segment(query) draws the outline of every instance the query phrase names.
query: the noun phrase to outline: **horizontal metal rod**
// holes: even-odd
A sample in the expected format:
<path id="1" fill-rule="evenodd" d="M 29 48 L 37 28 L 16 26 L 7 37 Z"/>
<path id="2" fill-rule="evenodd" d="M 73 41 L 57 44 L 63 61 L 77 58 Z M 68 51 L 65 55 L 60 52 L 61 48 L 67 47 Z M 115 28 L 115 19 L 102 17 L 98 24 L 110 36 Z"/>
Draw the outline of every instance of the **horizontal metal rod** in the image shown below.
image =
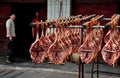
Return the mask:
<path id="1" fill-rule="evenodd" d="M 92 28 L 105 28 L 105 26 L 92 26 Z"/>
<path id="2" fill-rule="evenodd" d="M 80 19 L 80 21 L 84 21 L 89 20 L 97 15 L 95 14 L 91 14 L 93 15 L 90 15 L 84 18 Z"/>
<path id="3" fill-rule="evenodd" d="M 99 20 L 103 19 L 104 15 L 102 15 L 98 17 L 97 20 Z"/>
<path id="4" fill-rule="evenodd" d="M 97 15 L 93 14 L 91 15 L 90 15 L 84 18 L 81 18 L 80 21 L 84 21 L 89 20 Z M 108 24 L 101 26 L 92 26 L 92 28 L 106 28 L 111 26 Z M 83 28 L 87 25 L 82 24 L 84 25 L 76 26 L 68 26 L 68 28 Z M 111 18 L 103 18 L 104 15 L 101 15 L 101 16 L 96 19 L 99 20 L 111 20 Z M 36 25 L 36 23 L 31 23 L 31 27 L 32 26 Z M 55 27 L 55 24 L 51 25 L 54 26 L 54 27 L 48 27 L 50 28 L 54 28 Z M 80 17 L 82 15 L 78 15 L 73 17 L 78 17 L 76 16 Z M 41 25 L 41 22 L 37 23 L 40 25 Z M 120 28 L 120 26 L 115 26 L 118 28 Z M 120 19 L 120 15 L 116 15 L 119 17 Z M 44 24 L 46 23 L 44 22 L 43 22 Z"/>
<path id="5" fill-rule="evenodd" d="M 93 52 L 93 50 L 80 50 L 83 52 Z"/>
<path id="6" fill-rule="evenodd" d="M 111 18 L 103 18 L 100 20 L 105 20 L 110 21 L 113 19 Z M 120 19 L 120 15 L 118 14 L 117 15 Z"/>
<path id="7" fill-rule="evenodd" d="M 91 15 L 90 15 L 84 18 L 81 18 L 80 21 L 84 21 L 89 20 L 97 15 L 93 14 Z M 30 22 L 30 26 L 32 26 L 36 25 L 36 22 L 32 22 L 31 24 Z M 74 18 L 79 17 L 79 19 L 82 15 L 78 15 L 73 17 L 76 17 Z M 41 25 L 41 22 L 38 22 L 39 25 Z M 45 24 L 47 22 L 42 22 Z M 64 20 L 63 18 L 62 20 Z M 71 18 L 70 20 L 72 20 Z"/>
<path id="8" fill-rule="evenodd" d="M 95 19 L 98 20 L 99 20 L 103 18 L 105 16 L 103 15 L 100 16 Z M 86 27 L 86 23 L 84 23 L 83 26 Z"/>
<path id="9" fill-rule="evenodd" d="M 82 15 L 81 15 L 72 16 L 75 17 L 73 18 L 82 17 Z"/>
<path id="10" fill-rule="evenodd" d="M 103 18 L 100 20 L 105 20 L 110 21 L 113 19 L 109 18 Z"/>
<path id="11" fill-rule="evenodd" d="M 103 50 L 106 52 L 115 53 L 115 51 L 107 50 Z"/>
<path id="12" fill-rule="evenodd" d="M 70 28 L 83 28 L 84 25 L 79 25 L 81 26 L 67 26 Z M 106 28 L 106 26 L 92 26 L 92 28 Z M 115 27 L 120 28 L 120 26 L 117 26 Z"/>
<path id="13" fill-rule="evenodd" d="M 110 27 L 110 22 L 113 20 L 111 19 L 112 20 L 105 25 L 108 27 Z M 120 20 L 120 15 L 118 13 L 116 17 L 118 17 Z M 119 28 L 119 27 L 118 26 L 118 28 Z"/>
<path id="14" fill-rule="evenodd" d="M 81 25 L 79 26 L 68 26 L 68 28 L 83 28 L 83 26 Z"/>
<path id="15" fill-rule="evenodd" d="M 59 21 L 65 20 L 63 21 L 67 20 L 71 20 L 75 18 L 81 18 L 83 16 L 81 15 L 75 15 L 77 16 L 72 16 L 64 18 L 63 18 Z"/>
<path id="16" fill-rule="evenodd" d="M 59 21 L 65 20 L 63 21 L 67 20 L 71 20 L 75 18 L 81 18 L 83 16 L 81 15 L 75 15 L 77 16 L 72 16 L 67 18 L 63 18 Z M 32 22 L 31 24 L 30 22 L 30 26 L 32 26 L 36 25 L 36 22 Z M 38 23 L 40 26 L 41 22 L 38 22 Z M 45 24 L 47 22 L 43 22 Z"/>

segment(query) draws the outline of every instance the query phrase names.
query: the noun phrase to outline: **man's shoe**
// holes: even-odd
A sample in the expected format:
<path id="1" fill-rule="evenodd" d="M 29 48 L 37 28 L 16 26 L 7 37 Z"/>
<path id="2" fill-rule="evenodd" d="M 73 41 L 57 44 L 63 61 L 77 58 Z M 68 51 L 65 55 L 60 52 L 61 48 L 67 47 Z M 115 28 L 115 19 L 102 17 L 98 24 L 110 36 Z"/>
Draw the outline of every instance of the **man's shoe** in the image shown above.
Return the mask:
<path id="1" fill-rule="evenodd" d="M 11 58 L 8 56 L 7 55 L 6 62 L 8 64 L 15 63 L 16 61 L 12 58 Z"/>
<path id="2" fill-rule="evenodd" d="M 9 64 L 13 63 L 8 59 L 6 59 L 6 63 Z"/>
<path id="3" fill-rule="evenodd" d="M 12 58 L 9 60 L 13 63 L 14 63 L 16 62 L 17 61 Z"/>

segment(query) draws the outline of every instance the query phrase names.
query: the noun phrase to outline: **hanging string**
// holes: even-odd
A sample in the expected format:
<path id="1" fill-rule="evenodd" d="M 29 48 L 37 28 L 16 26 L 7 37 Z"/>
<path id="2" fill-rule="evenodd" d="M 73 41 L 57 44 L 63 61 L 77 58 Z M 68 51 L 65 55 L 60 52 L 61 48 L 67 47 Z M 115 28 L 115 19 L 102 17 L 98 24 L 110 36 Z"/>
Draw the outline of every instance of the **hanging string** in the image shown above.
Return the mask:
<path id="1" fill-rule="evenodd" d="M 59 16 L 60 19 L 62 12 L 62 7 L 63 5 L 62 4 L 63 0 L 60 0 L 60 5 Z"/>

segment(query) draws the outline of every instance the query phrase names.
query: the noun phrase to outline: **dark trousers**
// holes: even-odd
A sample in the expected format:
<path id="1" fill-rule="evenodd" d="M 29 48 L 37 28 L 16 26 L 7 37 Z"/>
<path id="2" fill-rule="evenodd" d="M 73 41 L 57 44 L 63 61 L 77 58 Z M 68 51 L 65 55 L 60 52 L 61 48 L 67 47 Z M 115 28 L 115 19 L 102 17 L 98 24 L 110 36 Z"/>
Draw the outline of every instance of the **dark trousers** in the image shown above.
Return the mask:
<path id="1" fill-rule="evenodd" d="M 7 41 L 7 51 L 6 55 L 12 58 L 13 56 L 13 52 L 14 54 L 15 48 L 16 38 L 14 36 L 12 41 L 11 42 L 8 36 L 6 39 Z"/>

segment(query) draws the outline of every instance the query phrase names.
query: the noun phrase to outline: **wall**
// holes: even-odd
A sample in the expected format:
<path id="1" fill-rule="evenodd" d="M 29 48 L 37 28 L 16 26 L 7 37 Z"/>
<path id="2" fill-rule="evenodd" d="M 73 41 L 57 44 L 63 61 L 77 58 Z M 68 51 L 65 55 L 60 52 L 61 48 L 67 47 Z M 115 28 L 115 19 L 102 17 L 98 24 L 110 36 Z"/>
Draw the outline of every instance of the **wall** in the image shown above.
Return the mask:
<path id="1" fill-rule="evenodd" d="M 28 56 L 29 52 L 30 51 L 28 51 L 32 42 L 33 42 L 31 32 L 32 31 L 30 26 L 29 25 L 34 17 L 35 17 L 35 12 L 38 11 L 40 12 L 40 17 L 42 20 L 46 20 L 47 18 L 47 4 L 43 4 L 43 3 L 41 4 L 37 3 L 39 4 L 34 3 L 36 4 L 32 3 L 13 3 L 7 4 L 9 3 L 2 3 L 4 4 L 0 4 L 0 55 L 6 52 L 6 30 L 5 25 L 6 21 L 9 17 L 10 12 L 13 11 L 16 13 L 16 21 L 15 19 L 16 28 L 17 40 L 16 53 L 14 53 L 15 55 L 20 56 Z"/>
<path id="2" fill-rule="evenodd" d="M 8 2 L 12 3 L 10 2 L 14 3 L 12 2 L 19 3 L 46 3 L 48 1 L 46 0 L 0 0 L 0 2 L 4 2 L 2 3 L 6 2 L 4 3 Z"/>
<path id="3" fill-rule="evenodd" d="M 94 14 L 102 14 L 106 17 L 112 17 L 110 16 L 116 13 L 117 13 L 117 4 L 73 4 L 72 7 L 72 15 L 75 15 L 80 14 L 84 15 L 89 14 L 87 15 Z"/>
<path id="4" fill-rule="evenodd" d="M 0 39 L 4 39 L 6 34 L 5 29 L 5 23 L 7 19 L 9 16 L 9 14 L 11 10 L 11 5 L 9 4 L 0 4 Z"/>
<path id="5" fill-rule="evenodd" d="M 101 3 L 97 4 L 92 4 L 94 3 L 90 4 L 83 4 L 79 3 L 79 4 L 74 3 L 73 5 L 72 3 L 72 15 L 76 15 L 80 14 L 85 15 L 89 15 L 93 14 L 100 15 L 104 15 L 104 17 L 106 17 L 110 18 L 113 14 L 117 13 L 118 7 L 118 5 L 116 4 L 101 4 L 103 3 L 99 4 Z M 104 25 L 110 21 L 101 21 L 101 24 Z M 103 30 L 105 31 L 106 34 L 108 30 L 108 29 Z"/>
<path id="6" fill-rule="evenodd" d="M 0 55 L 4 55 L 6 51 L 6 32 L 5 23 L 9 16 L 9 14 L 11 10 L 11 4 L 0 4 Z"/>
<path id="7" fill-rule="evenodd" d="M 75 3 L 79 4 L 80 3 L 120 3 L 120 0 L 72 0 L 73 5 Z"/>

